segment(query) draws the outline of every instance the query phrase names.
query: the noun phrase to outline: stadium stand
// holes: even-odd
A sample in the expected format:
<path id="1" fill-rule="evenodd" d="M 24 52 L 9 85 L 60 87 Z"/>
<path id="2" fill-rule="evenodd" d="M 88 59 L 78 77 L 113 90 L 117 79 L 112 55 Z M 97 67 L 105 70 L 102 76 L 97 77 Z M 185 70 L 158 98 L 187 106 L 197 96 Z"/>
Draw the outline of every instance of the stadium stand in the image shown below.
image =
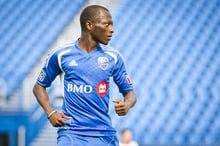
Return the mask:
<path id="1" fill-rule="evenodd" d="M 140 144 L 153 145 L 220 145 L 220 125 L 215 122 L 219 120 L 220 88 L 219 89 L 220 53 L 220 13 L 219 8 L 220 4 L 219 0 L 209 1 L 204 0 L 200 1 L 171 1 L 167 0 L 157 1 L 152 0 L 148 1 L 136 0 L 138 1 L 126 0 L 122 2 L 122 6 L 115 16 L 115 33 L 111 45 L 119 50 L 126 59 L 128 65 L 128 69 L 132 77 L 137 94 L 138 100 L 137 104 L 126 117 L 119 118 L 114 115 L 113 106 L 111 112 L 113 120 L 113 124 L 119 131 L 128 127 L 132 129 L 134 137 Z M 118 96 L 116 92 L 112 96 Z"/>
<path id="2" fill-rule="evenodd" d="M 112 118 L 113 125 L 119 132 L 126 127 L 132 130 L 134 138 L 141 146 L 150 145 L 220 145 L 220 51 L 220 0 L 214 0 L 210 1 L 204 0 L 197 1 L 185 0 L 186 1 L 176 0 L 172 1 L 168 0 L 150 0 L 146 1 L 142 0 L 123 0 L 118 10 L 113 14 L 115 32 L 110 45 L 119 50 L 124 57 L 126 61 L 129 73 L 133 81 L 135 90 L 138 98 L 136 106 L 125 117 L 118 117 L 114 111 L 114 104 L 110 104 L 109 112 Z M 73 5 L 70 0 L 60 1 L 27 1 L 21 2 L 18 0 L 9 1 L 4 0 L 0 2 L 0 18 L 5 21 L 0 21 L 0 25 L 1 29 L 0 34 L 0 65 L 1 67 L 0 78 L 1 83 L 7 82 L 7 97 L 10 97 L 16 89 L 21 87 L 21 83 L 33 67 L 39 60 L 66 25 L 74 16 L 74 15 L 82 6 L 85 0 L 76 0 Z M 52 134 L 46 130 L 49 126 L 41 108 L 36 104 L 29 113 L 23 111 L 15 116 L 13 112 L 5 116 L 1 112 L 0 120 L 3 124 L 7 122 L 6 118 L 12 121 L 23 118 L 27 131 L 26 144 L 37 145 L 45 143 L 44 138 L 41 143 L 35 141 L 40 130 L 43 134 L 41 136 Z M 10 128 L 6 127 L 0 127 L 0 132 L 3 133 L 8 130 L 14 136 L 15 131 L 21 121 L 20 121 Z M 112 83 L 111 98 L 121 97 L 116 86 Z M 56 88 L 52 88 L 48 91 L 52 94 Z M 15 145 L 16 141 L 11 140 L 11 146 Z"/>
<path id="3" fill-rule="evenodd" d="M 2 78 L 7 82 L 7 96 L 10 96 L 13 92 L 21 83 L 27 74 L 49 47 L 66 25 L 72 18 L 77 11 L 83 4 L 84 0 L 77 0 L 73 2 L 68 0 L 63 2 L 54 0 L 46 2 L 42 0 L 36 1 L 28 1 L 20 2 L 19 0 L 15 0 L 12 2 L 7 2 L 3 1 L 1 5 L 1 17 L 3 21 L 0 22 L 1 28 L 0 36 L 1 40 L 0 49 L 0 65 L 3 70 L 1 71 L 0 76 Z"/>
<path id="4" fill-rule="evenodd" d="M 77 13 L 84 4 L 86 0 L 75 0 L 74 3 L 70 0 L 60 1 L 50 0 L 52 1 L 43 1 L 45 0 L 33 1 L 28 0 L 22 1 L 16 0 L 10 1 L 4 0 L 0 2 L 0 24 L 1 28 L 0 35 L 0 62 L 1 70 L 0 75 L 1 85 L 1 100 L 7 103 L 10 101 L 10 97 L 15 94 L 17 100 L 13 100 L 21 104 L 16 108 L 15 106 L 12 112 L 8 111 L 8 107 L 5 108 L 1 101 L 0 112 L 0 120 L 2 124 L 0 128 L 0 133 L 9 133 L 10 137 L 8 143 L 12 146 L 18 145 L 19 141 L 17 138 L 20 126 L 24 126 L 26 130 L 26 135 L 23 144 L 29 145 L 31 141 L 35 138 L 47 120 L 41 108 L 37 105 L 33 105 L 29 111 L 23 111 L 21 107 L 24 101 L 21 100 L 22 93 L 18 95 L 15 93 L 17 89 L 21 89 L 22 85 L 22 82 L 35 65 L 37 64 L 39 60 L 62 31 Z M 6 101 L 2 100 L 3 96 L 6 96 Z M 51 95 L 52 93 L 52 88 L 48 90 Z"/>

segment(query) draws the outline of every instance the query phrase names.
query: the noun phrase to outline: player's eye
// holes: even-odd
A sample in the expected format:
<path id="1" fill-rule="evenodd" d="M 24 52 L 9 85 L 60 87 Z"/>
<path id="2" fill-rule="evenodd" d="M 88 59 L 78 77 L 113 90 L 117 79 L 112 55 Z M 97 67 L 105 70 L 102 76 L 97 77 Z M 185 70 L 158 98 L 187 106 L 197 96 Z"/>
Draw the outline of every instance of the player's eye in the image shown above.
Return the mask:
<path id="1" fill-rule="evenodd" d="M 105 23 L 105 25 L 107 28 L 110 24 L 109 23 Z"/>
<path id="2" fill-rule="evenodd" d="M 109 27 L 114 25 L 111 23 L 105 23 L 105 27 Z"/>

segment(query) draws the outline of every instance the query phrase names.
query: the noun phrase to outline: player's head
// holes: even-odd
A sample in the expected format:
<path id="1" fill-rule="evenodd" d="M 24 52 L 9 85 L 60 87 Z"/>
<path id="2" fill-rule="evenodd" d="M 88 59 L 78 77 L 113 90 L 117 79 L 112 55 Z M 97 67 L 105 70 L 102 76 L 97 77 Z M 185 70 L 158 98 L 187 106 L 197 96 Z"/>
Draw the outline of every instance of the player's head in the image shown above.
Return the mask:
<path id="1" fill-rule="evenodd" d="M 128 144 L 129 143 L 132 141 L 132 134 L 130 130 L 128 129 L 124 129 L 121 134 L 122 134 L 121 137 L 121 142 L 124 143 Z"/>
<path id="2" fill-rule="evenodd" d="M 87 7 L 82 11 L 82 12 L 80 16 L 80 21 L 82 33 L 87 33 L 91 35 L 92 39 L 96 41 L 98 43 L 109 44 L 107 43 L 111 40 L 112 34 L 114 31 L 113 26 L 113 22 L 112 17 L 109 11 L 109 10 L 104 7 L 97 5 L 92 5 Z"/>

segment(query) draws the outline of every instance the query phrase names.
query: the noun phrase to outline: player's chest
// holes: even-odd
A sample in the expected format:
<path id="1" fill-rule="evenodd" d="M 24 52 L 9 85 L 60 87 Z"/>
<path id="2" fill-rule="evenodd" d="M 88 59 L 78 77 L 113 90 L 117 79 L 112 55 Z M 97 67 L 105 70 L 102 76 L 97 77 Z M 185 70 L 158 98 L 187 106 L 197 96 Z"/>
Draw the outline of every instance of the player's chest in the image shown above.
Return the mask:
<path id="1" fill-rule="evenodd" d="M 91 56 L 87 55 L 87 56 L 74 55 L 76 56 L 68 56 L 62 64 L 65 74 L 68 77 L 76 77 L 80 76 L 101 77 L 107 77 L 111 75 L 114 68 L 114 60 L 111 58 L 105 55 Z"/>

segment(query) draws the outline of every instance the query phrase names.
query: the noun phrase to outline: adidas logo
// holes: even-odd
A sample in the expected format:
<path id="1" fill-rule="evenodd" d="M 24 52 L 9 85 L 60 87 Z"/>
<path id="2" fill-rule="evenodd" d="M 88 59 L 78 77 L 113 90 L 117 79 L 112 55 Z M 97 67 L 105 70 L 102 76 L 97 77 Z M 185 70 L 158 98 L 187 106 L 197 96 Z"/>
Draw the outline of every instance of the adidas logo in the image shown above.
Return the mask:
<path id="1" fill-rule="evenodd" d="M 78 66 L 78 65 L 75 60 L 72 60 L 69 64 L 69 66 Z"/>

